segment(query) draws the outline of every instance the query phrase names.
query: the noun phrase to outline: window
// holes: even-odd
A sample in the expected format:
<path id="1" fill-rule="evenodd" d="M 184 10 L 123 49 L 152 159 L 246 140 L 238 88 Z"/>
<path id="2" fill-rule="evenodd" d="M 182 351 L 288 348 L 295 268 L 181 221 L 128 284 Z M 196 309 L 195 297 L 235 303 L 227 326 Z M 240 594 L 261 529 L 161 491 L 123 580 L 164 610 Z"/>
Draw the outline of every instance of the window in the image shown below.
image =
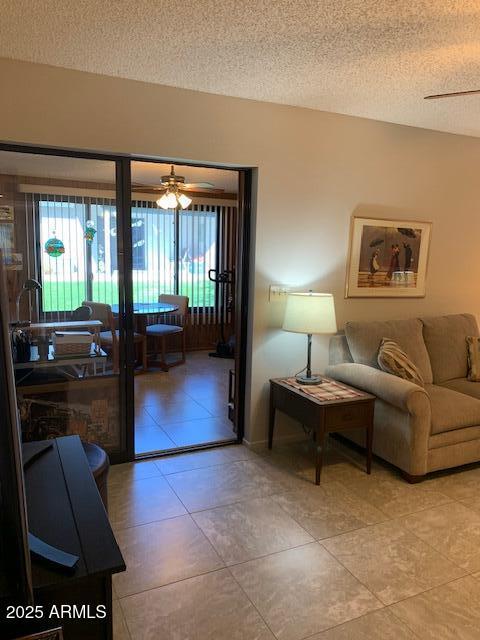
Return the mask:
<path id="1" fill-rule="evenodd" d="M 44 200 L 38 202 L 40 239 L 39 243 L 42 289 L 41 294 L 42 312 L 71 310 L 79 306 L 86 297 L 86 282 L 87 278 L 86 263 L 86 247 L 83 241 L 84 226 L 86 221 L 85 204 L 76 202 Z"/>
<path id="2" fill-rule="evenodd" d="M 42 285 L 41 300 L 43 313 L 71 311 L 87 299 L 114 304 L 118 301 L 117 224 L 115 204 L 113 200 L 93 198 L 46 196 L 36 196 L 38 216 L 38 264 Z M 209 270 L 218 267 L 217 247 L 220 213 L 225 208 L 194 205 L 190 209 L 177 213 L 173 211 L 160 209 L 152 202 L 132 202 L 132 249 L 134 302 L 154 302 L 160 293 L 178 293 L 189 297 L 191 307 L 205 308 L 215 306 L 215 284 L 208 279 Z"/>
<path id="3" fill-rule="evenodd" d="M 39 253 L 40 278 L 42 283 L 41 300 L 41 309 L 42 313 L 69 311 L 81 305 L 83 300 L 95 300 L 113 304 L 118 302 L 118 282 L 116 220 L 116 210 L 112 201 L 93 201 L 81 198 L 52 198 L 41 197 L 38 201 Z"/>
<path id="4" fill-rule="evenodd" d="M 180 241 L 179 248 L 179 262 L 178 266 L 179 294 L 188 296 L 192 307 L 213 307 L 215 303 L 215 284 L 208 277 L 209 269 L 216 269 L 217 263 L 217 215 L 216 211 L 192 210 L 179 213 L 179 237 Z"/>

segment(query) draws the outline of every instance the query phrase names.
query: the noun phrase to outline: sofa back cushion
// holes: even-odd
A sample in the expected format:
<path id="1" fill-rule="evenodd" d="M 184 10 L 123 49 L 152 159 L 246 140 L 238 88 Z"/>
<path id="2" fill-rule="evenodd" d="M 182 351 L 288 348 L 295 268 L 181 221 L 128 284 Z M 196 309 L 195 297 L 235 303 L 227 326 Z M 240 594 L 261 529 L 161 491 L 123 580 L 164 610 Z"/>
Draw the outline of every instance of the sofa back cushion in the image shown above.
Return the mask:
<path id="1" fill-rule="evenodd" d="M 457 378 L 466 378 L 468 366 L 467 359 L 467 348 L 466 337 L 471 336 L 479 336 L 479 330 L 475 317 L 469 313 L 443 316 L 422 318 L 424 339 L 430 358 L 433 375 L 433 382 L 437 384 Z"/>
<path id="2" fill-rule="evenodd" d="M 405 352 L 420 371 L 424 382 L 429 385 L 432 381 L 432 371 L 428 354 L 423 337 L 422 331 L 423 327 L 422 322 L 417 318 L 403 320 L 366 322 L 348 322 L 345 327 L 345 332 L 349 348 L 353 358 L 354 362 L 378 368 L 377 358 L 380 345 L 384 337 L 395 341 Z"/>
<path id="3" fill-rule="evenodd" d="M 329 364 L 334 365 L 344 363 L 352 363 L 353 359 L 349 349 L 345 334 L 343 333 L 339 333 L 336 335 L 332 336 L 329 342 Z"/>

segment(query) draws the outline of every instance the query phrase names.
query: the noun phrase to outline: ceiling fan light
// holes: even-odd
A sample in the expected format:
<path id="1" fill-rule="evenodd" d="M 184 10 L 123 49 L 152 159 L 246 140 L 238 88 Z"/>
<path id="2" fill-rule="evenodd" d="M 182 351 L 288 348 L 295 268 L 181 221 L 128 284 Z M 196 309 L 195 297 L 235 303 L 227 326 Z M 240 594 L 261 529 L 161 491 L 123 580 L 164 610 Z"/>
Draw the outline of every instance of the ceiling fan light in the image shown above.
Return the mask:
<path id="1" fill-rule="evenodd" d="M 175 192 L 171 191 L 167 194 L 168 206 L 168 208 L 174 209 L 176 208 L 178 203 L 177 200 L 177 196 Z"/>
<path id="2" fill-rule="evenodd" d="M 182 209 L 186 209 L 191 203 L 192 199 L 182 193 L 178 197 L 178 201 Z"/>
<path id="3" fill-rule="evenodd" d="M 163 194 L 156 202 L 156 204 L 160 207 L 164 209 L 168 209 L 169 207 L 169 202 L 167 194 Z"/>
<path id="4" fill-rule="evenodd" d="M 156 201 L 157 205 L 164 209 L 175 209 L 177 206 L 177 198 L 175 193 L 171 191 L 168 191 L 160 198 Z"/>

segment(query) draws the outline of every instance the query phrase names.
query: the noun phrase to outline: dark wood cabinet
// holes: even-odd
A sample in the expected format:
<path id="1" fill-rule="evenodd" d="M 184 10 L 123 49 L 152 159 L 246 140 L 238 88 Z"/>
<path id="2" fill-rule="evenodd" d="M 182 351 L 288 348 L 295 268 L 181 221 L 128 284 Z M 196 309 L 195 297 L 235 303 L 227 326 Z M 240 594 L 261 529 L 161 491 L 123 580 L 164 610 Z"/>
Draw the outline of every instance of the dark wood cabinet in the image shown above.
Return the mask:
<path id="1" fill-rule="evenodd" d="M 69 553 L 77 555 L 79 559 L 74 569 L 69 571 L 56 568 L 37 559 L 32 558 L 32 578 L 34 594 L 34 605 L 40 607 L 44 617 L 38 620 L 5 620 L 5 610 L 2 611 L 0 637 L 5 640 L 59 626 L 63 628 L 64 640 L 112 640 L 112 574 L 125 570 L 125 564 L 109 523 L 108 517 L 94 481 L 82 444 L 78 436 L 69 436 L 52 440 L 52 446 L 27 467 L 25 474 L 25 481 L 29 532 L 51 545 Z M 27 454 L 29 448 L 38 444 L 32 443 L 25 445 Z"/>

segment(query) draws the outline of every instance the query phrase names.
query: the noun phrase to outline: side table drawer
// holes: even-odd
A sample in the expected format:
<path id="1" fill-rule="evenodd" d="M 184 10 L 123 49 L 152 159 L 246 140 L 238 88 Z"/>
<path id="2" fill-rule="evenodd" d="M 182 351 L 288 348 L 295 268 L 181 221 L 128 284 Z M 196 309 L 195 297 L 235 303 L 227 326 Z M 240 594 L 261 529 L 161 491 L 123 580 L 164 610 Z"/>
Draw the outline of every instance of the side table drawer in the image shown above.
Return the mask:
<path id="1" fill-rule="evenodd" d="M 330 429 L 335 430 L 347 429 L 359 427 L 367 427 L 369 416 L 369 405 L 365 403 L 355 405 L 331 406 L 326 409 L 325 424 L 326 430 Z"/>
<path id="2" fill-rule="evenodd" d="M 324 410 L 324 408 L 311 401 L 310 398 L 299 395 L 299 393 L 292 390 L 276 387 L 272 390 L 275 408 L 296 420 L 306 425 L 312 426 L 317 424 Z"/>

